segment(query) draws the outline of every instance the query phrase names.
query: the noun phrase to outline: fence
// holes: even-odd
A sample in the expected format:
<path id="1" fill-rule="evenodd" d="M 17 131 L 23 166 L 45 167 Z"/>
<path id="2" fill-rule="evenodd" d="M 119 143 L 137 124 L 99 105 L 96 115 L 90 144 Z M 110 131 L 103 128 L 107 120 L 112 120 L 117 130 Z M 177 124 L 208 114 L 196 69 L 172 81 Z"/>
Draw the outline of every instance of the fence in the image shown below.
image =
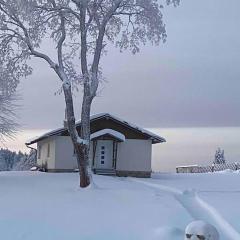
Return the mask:
<path id="1" fill-rule="evenodd" d="M 204 173 L 213 172 L 222 171 L 227 169 L 234 170 L 240 170 L 240 163 L 230 163 L 226 164 L 214 164 L 210 166 L 200 166 L 196 165 L 182 166 L 176 167 L 176 172 L 179 173 Z"/>

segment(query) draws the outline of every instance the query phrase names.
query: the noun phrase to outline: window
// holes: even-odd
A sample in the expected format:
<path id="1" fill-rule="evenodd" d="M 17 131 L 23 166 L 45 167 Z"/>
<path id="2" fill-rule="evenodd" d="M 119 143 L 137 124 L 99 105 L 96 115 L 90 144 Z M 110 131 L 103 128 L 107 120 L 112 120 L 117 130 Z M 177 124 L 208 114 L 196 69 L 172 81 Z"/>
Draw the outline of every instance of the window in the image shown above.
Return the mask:
<path id="1" fill-rule="evenodd" d="M 47 157 L 50 157 L 50 143 L 48 143 L 47 148 Z"/>
<path id="2" fill-rule="evenodd" d="M 41 159 L 41 146 L 39 146 L 38 149 L 38 159 Z"/>
<path id="3" fill-rule="evenodd" d="M 101 155 L 100 153 L 101 159 L 100 163 L 103 165 L 105 164 L 105 160 L 104 162 L 105 156 L 105 146 L 101 146 L 101 153 L 100 151 Z"/>

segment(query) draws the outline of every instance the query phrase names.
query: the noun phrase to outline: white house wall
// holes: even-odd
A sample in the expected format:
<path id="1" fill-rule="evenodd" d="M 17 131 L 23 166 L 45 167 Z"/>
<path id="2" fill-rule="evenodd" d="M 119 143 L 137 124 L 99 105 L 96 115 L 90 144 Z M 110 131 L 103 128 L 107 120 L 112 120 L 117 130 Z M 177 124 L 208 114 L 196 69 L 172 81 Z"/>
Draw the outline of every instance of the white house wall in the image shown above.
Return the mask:
<path id="1" fill-rule="evenodd" d="M 50 170 L 73 170 L 78 168 L 76 158 L 74 154 L 73 146 L 71 140 L 69 136 L 55 136 L 42 141 L 38 142 L 38 152 L 41 145 L 41 158 L 37 160 L 38 165 L 43 166 L 47 163 L 47 168 Z M 151 172 L 151 162 L 152 148 L 152 144 L 151 140 L 126 139 L 126 141 L 118 144 L 117 163 L 116 170 L 121 171 L 136 171 Z M 90 156 L 91 162 L 93 153 L 92 150 L 92 143 L 91 141 L 90 152 Z M 50 156 L 47 158 L 48 144 L 50 144 Z"/>
<path id="2" fill-rule="evenodd" d="M 37 147 L 38 153 L 37 160 L 37 164 L 40 166 L 47 166 L 47 168 L 52 169 L 56 168 L 55 167 L 55 137 L 51 137 L 53 138 L 47 138 L 49 139 L 38 142 Z M 50 148 L 49 157 L 48 156 L 48 144 L 50 144 Z M 40 159 L 39 157 L 39 153 L 41 147 Z"/>
<path id="3" fill-rule="evenodd" d="M 70 170 L 77 169 L 78 167 L 76 158 L 74 154 L 74 150 L 73 145 L 69 136 L 58 136 L 56 139 L 56 160 L 55 169 L 58 170 Z"/>
<path id="4" fill-rule="evenodd" d="M 126 141 L 118 144 L 118 150 L 117 163 L 116 170 L 121 171 L 151 171 L 151 162 L 152 148 L 152 144 L 151 140 L 142 140 L 130 139 L 126 139 Z"/>

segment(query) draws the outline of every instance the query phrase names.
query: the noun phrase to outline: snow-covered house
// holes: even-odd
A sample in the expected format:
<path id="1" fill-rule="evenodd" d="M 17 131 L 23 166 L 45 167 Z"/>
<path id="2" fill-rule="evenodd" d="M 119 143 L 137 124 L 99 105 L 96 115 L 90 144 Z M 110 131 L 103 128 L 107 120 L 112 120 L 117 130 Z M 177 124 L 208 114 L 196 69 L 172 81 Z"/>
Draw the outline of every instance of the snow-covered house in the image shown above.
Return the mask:
<path id="1" fill-rule="evenodd" d="M 152 144 L 165 142 L 165 139 L 139 127 L 107 113 L 98 114 L 91 117 L 91 139 L 90 152 L 91 166 L 94 172 L 98 174 L 110 174 L 120 176 L 126 176 L 149 177 L 151 173 L 151 166 Z M 63 128 L 54 130 L 27 142 L 26 145 L 37 143 L 38 156 L 37 162 L 40 167 L 45 167 L 47 171 L 56 172 L 61 172 L 72 171 L 77 168 L 77 163 L 72 143 L 67 130 L 64 126 Z M 81 122 L 76 123 L 77 131 L 80 131 Z"/>

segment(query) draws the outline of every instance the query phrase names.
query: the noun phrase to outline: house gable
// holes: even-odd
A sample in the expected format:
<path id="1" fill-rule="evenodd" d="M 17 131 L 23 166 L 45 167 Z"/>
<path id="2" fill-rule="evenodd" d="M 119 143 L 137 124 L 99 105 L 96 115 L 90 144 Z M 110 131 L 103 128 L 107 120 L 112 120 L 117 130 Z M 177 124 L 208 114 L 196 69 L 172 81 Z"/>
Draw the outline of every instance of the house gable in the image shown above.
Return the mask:
<path id="1" fill-rule="evenodd" d="M 142 139 L 146 140 L 150 138 L 144 134 L 132 128 L 122 124 L 122 123 L 115 120 L 111 118 L 100 118 L 102 119 L 98 119 L 91 121 L 90 130 L 91 128 L 91 134 L 93 133 L 107 128 L 112 129 L 123 134 L 126 138 L 127 139 Z"/>

